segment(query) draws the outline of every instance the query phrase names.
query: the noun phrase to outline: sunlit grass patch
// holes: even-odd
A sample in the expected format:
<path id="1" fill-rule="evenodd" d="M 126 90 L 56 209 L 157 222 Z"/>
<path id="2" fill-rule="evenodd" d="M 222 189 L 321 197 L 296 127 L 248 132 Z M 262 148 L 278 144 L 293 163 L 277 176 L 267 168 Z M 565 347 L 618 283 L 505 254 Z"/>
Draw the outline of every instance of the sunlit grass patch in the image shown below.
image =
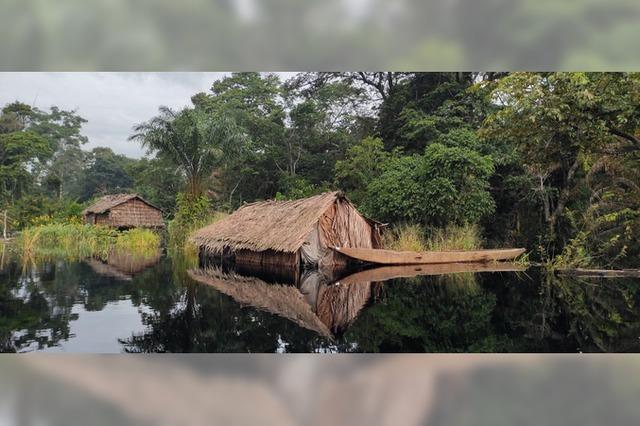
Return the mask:
<path id="1" fill-rule="evenodd" d="M 386 232 L 383 236 L 383 244 L 386 249 L 400 251 L 425 251 L 427 246 L 425 239 L 425 234 L 424 230 L 420 225 L 414 224 L 402 224 Z"/>
<path id="2" fill-rule="evenodd" d="M 386 232 L 383 237 L 384 247 L 391 250 L 404 251 L 414 251 L 418 252 L 425 251 L 468 250 L 475 250 L 482 248 L 482 239 L 480 230 L 477 225 L 450 225 L 444 228 L 430 228 L 426 229 L 419 225 L 415 224 L 402 224 Z"/>
<path id="3" fill-rule="evenodd" d="M 476 250 L 482 248 L 482 238 L 480 228 L 476 225 L 450 225 L 444 228 L 434 228 L 430 230 L 429 235 L 426 241 L 426 250 L 433 251 L 464 250 Z"/>
<path id="4" fill-rule="evenodd" d="M 139 228 L 136 228 L 119 233 L 116 237 L 114 247 L 115 250 L 120 250 L 135 253 L 155 253 L 161 247 L 161 238 L 159 234 L 151 230 Z"/>
<path id="5" fill-rule="evenodd" d="M 136 254 L 157 253 L 161 245 L 160 236 L 151 230 L 137 229 L 121 232 L 108 227 L 74 223 L 55 223 L 26 228 L 18 238 L 16 245 L 19 253 L 24 259 L 49 258 L 81 259 L 88 257 L 95 257 L 105 260 L 113 250 Z"/>

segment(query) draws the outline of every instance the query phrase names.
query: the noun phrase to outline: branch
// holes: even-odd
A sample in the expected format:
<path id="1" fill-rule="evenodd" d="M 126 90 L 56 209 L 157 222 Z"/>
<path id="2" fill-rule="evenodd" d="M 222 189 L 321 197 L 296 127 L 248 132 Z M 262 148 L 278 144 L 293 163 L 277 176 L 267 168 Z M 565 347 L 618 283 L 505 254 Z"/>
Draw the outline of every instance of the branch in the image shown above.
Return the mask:
<path id="1" fill-rule="evenodd" d="M 640 139 L 632 135 L 613 127 L 609 127 L 609 131 L 613 134 L 626 140 L 631 142 L 635 145 L 637 145 L 639 149 L 640 147 Z"/>

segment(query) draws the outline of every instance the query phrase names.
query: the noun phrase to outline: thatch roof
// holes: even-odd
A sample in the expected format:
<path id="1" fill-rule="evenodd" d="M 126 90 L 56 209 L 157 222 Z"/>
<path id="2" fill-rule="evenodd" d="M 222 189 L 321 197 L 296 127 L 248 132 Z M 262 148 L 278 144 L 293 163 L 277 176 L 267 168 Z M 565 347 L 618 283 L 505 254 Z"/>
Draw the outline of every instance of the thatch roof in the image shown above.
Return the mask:
<path id="1" fill-rule="evenodd" d="M 314 227 L 324 213 L 338 200 L 350 203 L 340 191 L 325 193 L 304 199 L 289 201 L 278 201 L 272 200 L 252 203 L 244 205 L 231 215 L 194 233 L 190 239 L 193 243 L 212 252 L 221 252 L 226 246 L 234 250 L 248 250 L 257 252 L 269 250 L 292 253 L 298 251 Z M 377 222 L 364 218 L 372 224 Z"/>
<path id="2" fill-rule="evenodd" d="M 95 203 L 88 207 L 83 211 L 83 216 L 90 213 L 97 214 L 102 214 L 115 207 L 136 198 L 153 208 L 160 210 L 157 207 L 145 200 L 137 194 L 115 194 L 113 195 L 107 195 L 100 198 Z"/>

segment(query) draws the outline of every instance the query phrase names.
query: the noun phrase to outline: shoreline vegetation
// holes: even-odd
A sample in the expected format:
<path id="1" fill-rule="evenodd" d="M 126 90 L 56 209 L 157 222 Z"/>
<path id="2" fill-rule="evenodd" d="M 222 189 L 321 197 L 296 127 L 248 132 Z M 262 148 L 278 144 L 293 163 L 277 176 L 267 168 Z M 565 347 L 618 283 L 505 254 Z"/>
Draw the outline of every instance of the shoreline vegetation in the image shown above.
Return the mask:
<path id="1" fill-rule="evenodd" d="M 516 262 L 540 263 L 549 269 L 593 268 L 617 270 L 640 268 L 640 73 L 538 72 L 459 72 L 453 73 L 387 72 L 301 72 L 284 81 L 276 74 L 239 71 L 215 80 L 208 91 L 193 94 L 190 105 L 177 111 L 158 105 L 158 113 L 144 122 L 132 124 L 129 140 L 147 150 L 143 159 L 128 158 L 105 147 L 82 149 L 89 140 L 82 132 L 86 120 L 76 111 L 66 111 L 54 106 L 45 111 L 18 101 L 5 105 L 0 112 L 0 152 L 5 160 L 0 166 L 0 209 L 8 218 L 10 234 L 21 234 L 13 244 L 26 254 L 51 255 L 67 250 L 73 257 L 88 253 L 103 256 L 115 247 L 143 252 L 161 242 L 140 233 L 116 236 L 105 230 L 91 230 L 75 223 L 83 208 L 100 195 L 134 191 L 163 211 L 168 226 L 164 241 L 169 252 L 193 252 L 194 247 L 184 247 L 188 235 L 195 229 L 212 223 L 247 203 L 270 199 L 300 199 L 331 190 L 341 190 L 365 216 L 392 225 L 384 239 L 388 249 L 430 251 L 509 247 L 524 247 L 529 251 Z"/>
<path id="2" fill-rule="evenodd" d="M 19 255 L 24 259 L 51 259 L 60 258 L 76 260 L 92 257 L 105 260 L 114 252 L 126 253 L 134 257 L 144 258 L 156 255 L 161 248 L 162 236 L 151 230 L 139 228 L 121 231 L 106 227 L 69 222 L 67 223 L 54 223 L 25 228 L 16 239 L 15 246 Z"/>

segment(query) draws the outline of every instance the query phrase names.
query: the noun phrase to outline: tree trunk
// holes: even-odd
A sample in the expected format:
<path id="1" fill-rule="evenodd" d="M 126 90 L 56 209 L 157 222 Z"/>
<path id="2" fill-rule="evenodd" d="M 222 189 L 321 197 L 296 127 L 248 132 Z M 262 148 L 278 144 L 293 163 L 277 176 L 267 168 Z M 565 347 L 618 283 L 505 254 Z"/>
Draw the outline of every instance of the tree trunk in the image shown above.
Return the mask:
<path id="1" fill-rule="evenodd" d="M 580 164 L 578 155 L 575 160 L 568 171 L 565 181 L 565 185 L 558 198 L 557 203 L 551 214 L 547 220 L 550 239 L 555 240 L 556 225 L 563 212 L 565 207 L 569 200 L 575 174 Z"/>

